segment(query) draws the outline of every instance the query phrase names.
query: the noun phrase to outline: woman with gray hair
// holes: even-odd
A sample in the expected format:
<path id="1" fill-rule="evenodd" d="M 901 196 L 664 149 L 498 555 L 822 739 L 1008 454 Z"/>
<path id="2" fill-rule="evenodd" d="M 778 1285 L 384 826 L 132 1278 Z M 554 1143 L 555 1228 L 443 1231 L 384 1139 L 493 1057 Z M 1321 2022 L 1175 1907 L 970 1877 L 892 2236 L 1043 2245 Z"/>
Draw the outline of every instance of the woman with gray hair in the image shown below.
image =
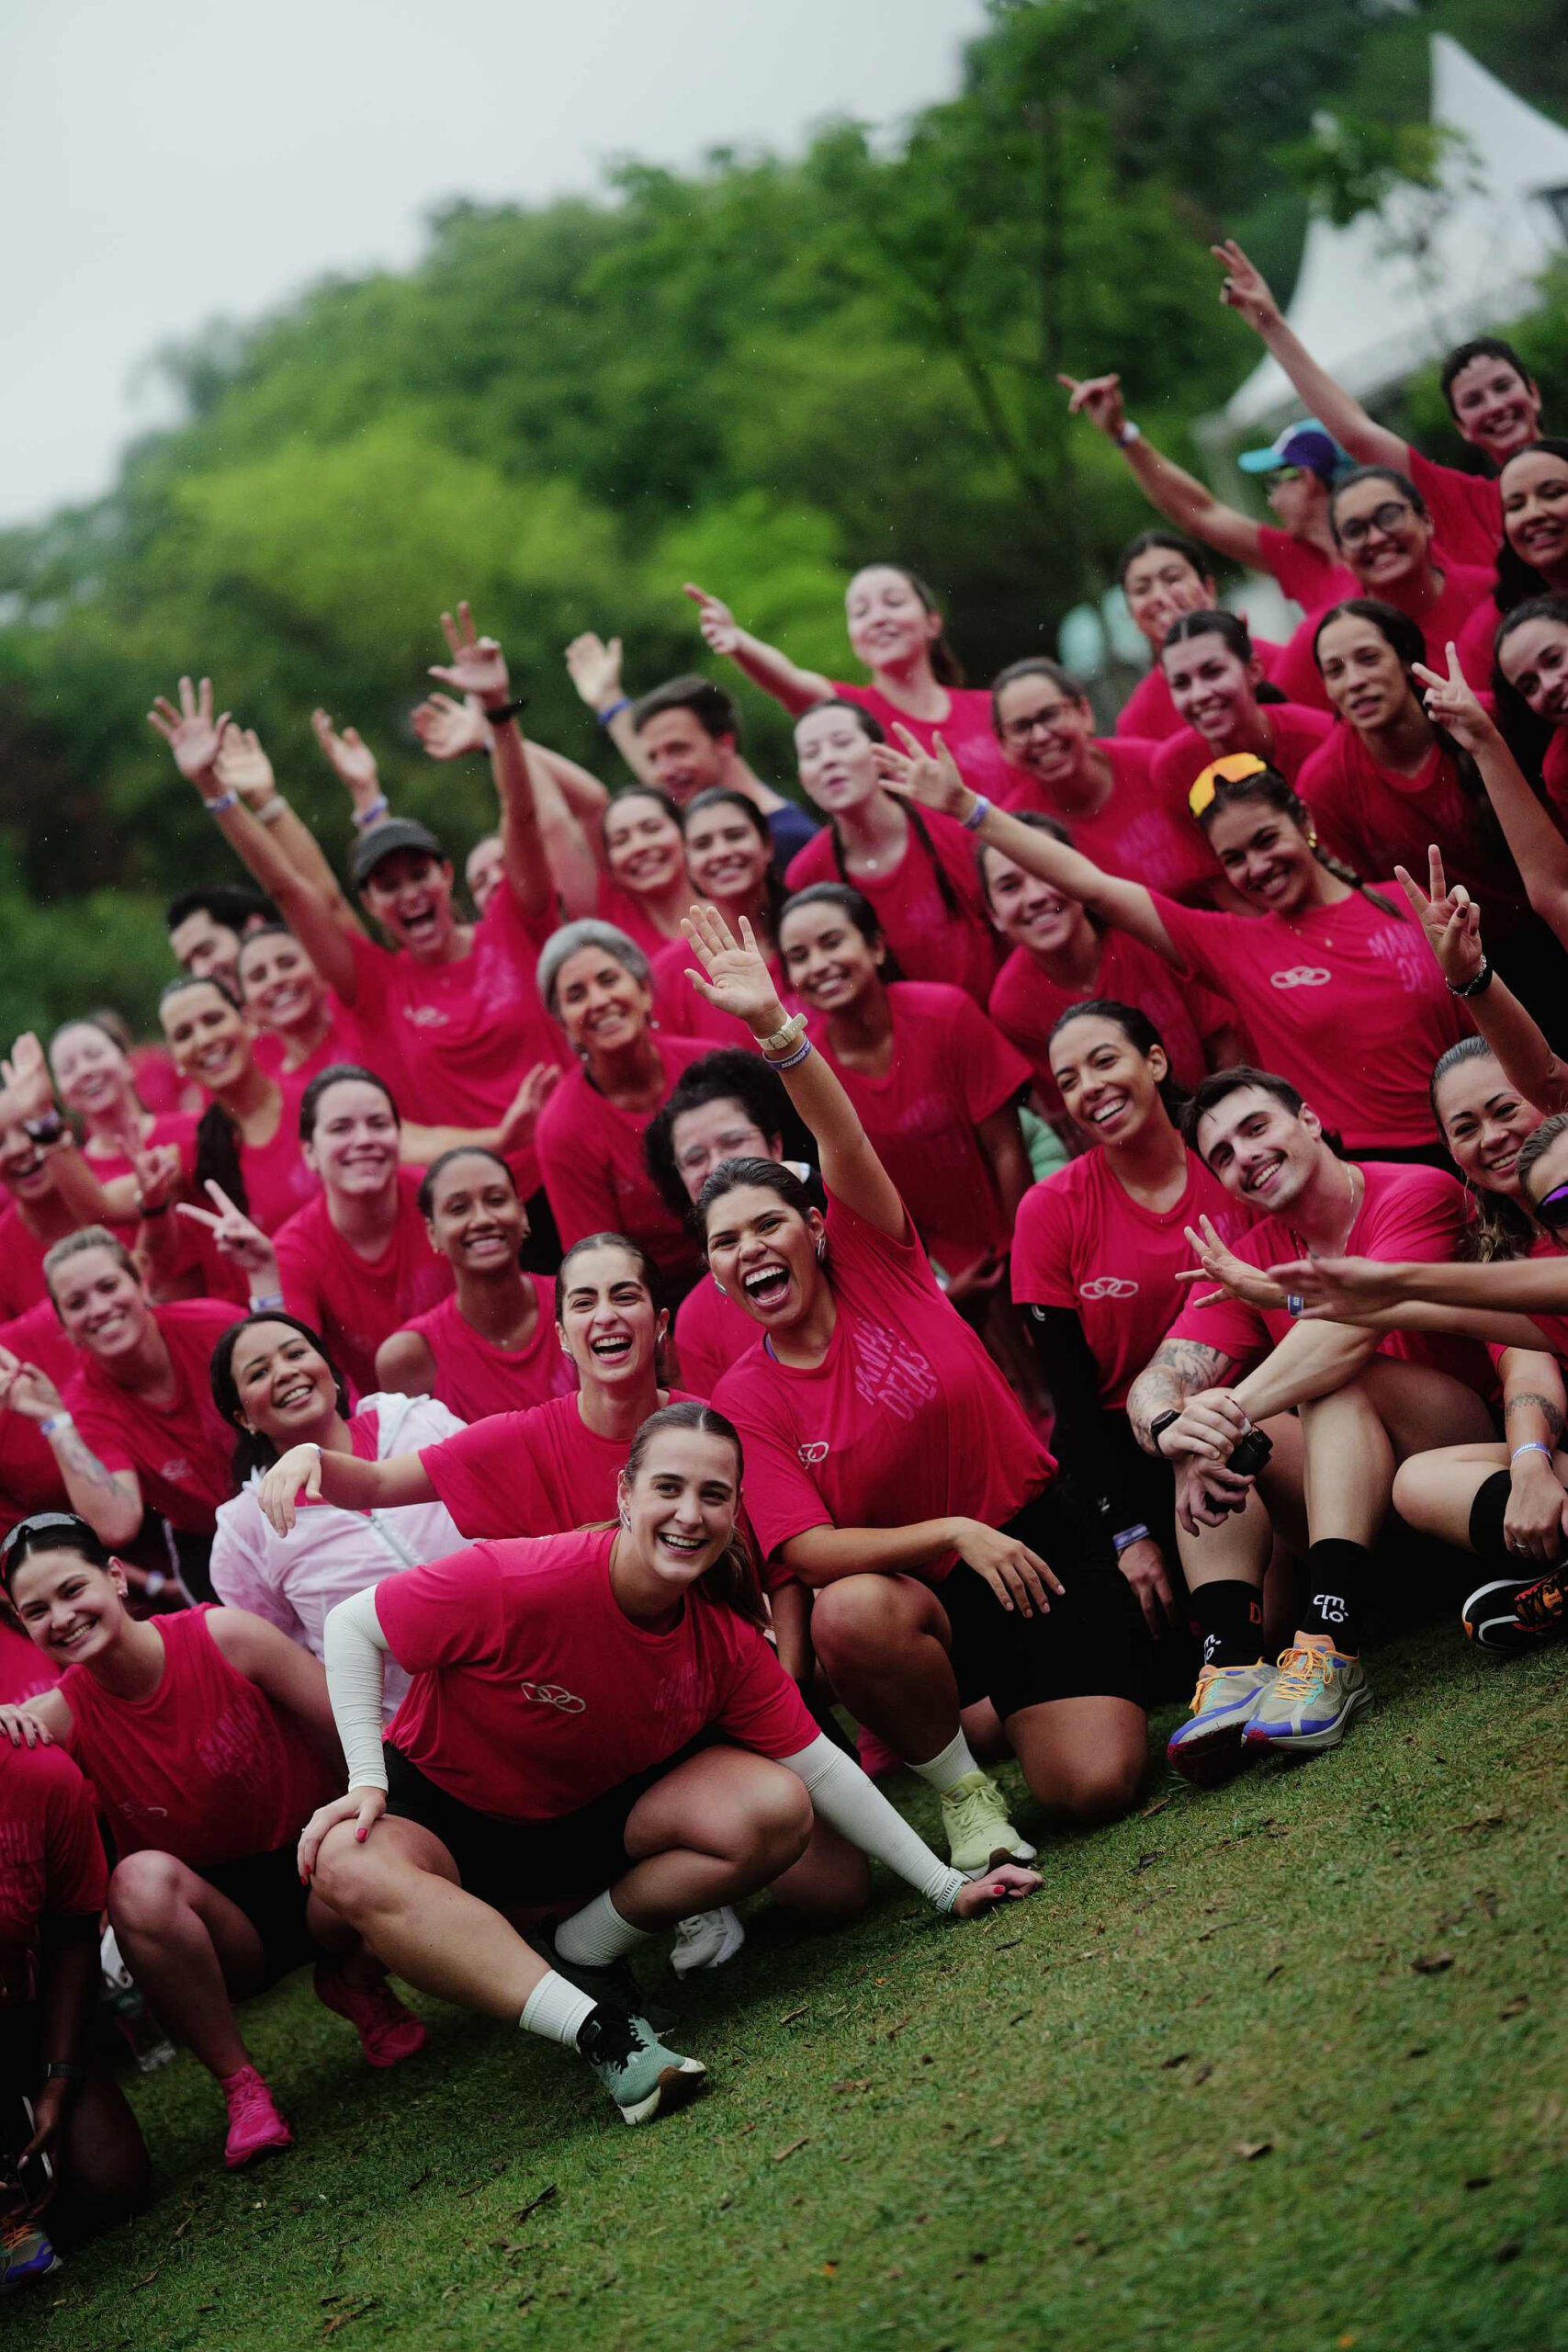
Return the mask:
<path id="1" fill-rule="evenodd" d="M 644 1165 L 643 1133 L 688 1066 L 712 1048 L 710 1039 L 667 1035 L 655 1024 L 649 959 L 626 933 L 602 920 L 584 917 L 553 933 L 536 965 L 538 994 L 578 1057 L 579 1068 L 560 1080 L 540 1117 L 536 1142 L 546 1192 L 565 1248 L 592 1233 L 610 1230 L 626 1234 L 653 1259 L 673 1305 L 701 1270 L 701 1258 L 691 1237 L 662 1201 Z"/>

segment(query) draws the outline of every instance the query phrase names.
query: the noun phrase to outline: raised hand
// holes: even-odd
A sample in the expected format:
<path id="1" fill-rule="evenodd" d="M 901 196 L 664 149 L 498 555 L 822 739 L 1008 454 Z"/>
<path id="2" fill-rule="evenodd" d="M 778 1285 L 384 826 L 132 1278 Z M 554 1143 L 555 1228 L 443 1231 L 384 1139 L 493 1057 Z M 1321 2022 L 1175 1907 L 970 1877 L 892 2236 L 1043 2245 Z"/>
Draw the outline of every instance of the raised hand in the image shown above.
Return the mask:
<path id="1" fill-rule="evenodd" d="M 595 633 L 588 630 L 578 635 L 566 648 L 565 660 L 573 685 L 586 706 L 598 714 L 618 700 L 623 694 L 622 676 L 623 646 L 618 635 L 606 643 Z"/>
<path id="2" fill-rule="evenodd" d="M 466 601 L 458 603 L 457 619 L 445 611 L 440 619 L 452 658 L 450 665 L 430 665 L 429 673 L 461 695 L 476 696 L 483 707 L 491 707 L 510 698 L 510 682 L 506 664 L 498 640 L 477 638 L 469 605 Z"/>
<path id="3" fill-rule="evenodd" d="M 687 582 L 682 592 L 698 606 L 699 628 L 709 649 L 716 654 L 728 657 L 735 655 L 742 634 L 728 606 L 695 583 Z"/>
<path id="4" fill-rule="evenodd" d="M 342 1822 L 355 1821 L 356 1841 L 363 1842 L 387 1808 L 387 1792 L 373 1788 L 355 1789 L 318 1808 L 301 1832 L 297 1849 L 297 1864 L 302 1883 L 310 1883 L 321 1843 L 330 1830 Z"/>
<path id="5" fill-rule="evenodd" d="M 1396 865 L 1395 876 L 1424 930 L 1449 987 L 1460 989 L 1479 977 L 1484 960 L 1480 930 L 1480 911 L 1462 884 L 1448 888 L 1440 849 L 1433 843 L 1429 847 L 1429 891 L 1424 891 L 1405 868 Z"/>
<path id="6" fill-rule="evenodd" d="M 204 677 L 196 690 L 187 675 L 178 679 L 179 710 L 160 695 L 148 715 L 149 721 L 169 744 L 181 776 L 199 786 L 213 777 L 225 730 L 230 723 L 228 712 L 214 719 L 211 680 Z"/>
<path id="7" fill-rule="evenodd" d="M 374 755 L 353 726 L 337 732 L 329 713 L 320 707 L 311 713 L 311 725 L 323 756 L 346 789 L 356 810 L 369 806 L 380 794 L 378 765 Z"/>
<path id="8" fill-rule="evenodd" d="M 541 1062 L 529 1069 L 498 1125 L 496 1149 L 504 1157 L 525 1152 L 533 1141 L 539 1114 L 562 1076 L 559 1067 Z"/>
<path id="9" fill-rule="evenodd" d="M 1269 1268 L 1269 1274 L 1288 1295 L 1299 1296 L 1305 1302 L 1302 1319 L 1356 1321 L 1360 1316 L 1391 1307 L 1400 1303 L 1398 1270 L 1387 1262 L 1363 1257 L 1306 1258 Z"/>
<path id="10" fill-rule="evenodd" d="M 682 929 L 702 969 L 687 968 L 686 976 L 708 1003 L 745 1023 L 757 1037 L 767 1037 L 783 1025 L 785 1016 L 779 1001 L 776 983 L 758 945 L 750 922 L 743 915 L 739 920 L 740 937 L 739 942 L 716 907 L 698 905 L 682 922 Z"/>
<path id="11" fill-rule="evenodd" d="M 46 1120 L 56 1109 L 54 1091 L 47 1059 L 38 1036 L 32 1033 L 23 1033 L 14 1043 L 10 1057 L 0 1060 L 0 1082 L 16 1102 L 18 1115 L 24 1120 Z"/>
<path id="12" fill-rule="evenodd" d="M 1476 755 L 1497 736 L 1496 725 L 1463 676 L 1454 641 L 1449 641 L 1446 648 L 1448 673 L 1444 677 L 1418 662 L 1412 664 L 1412 673 L 1425 686 L 1424 707 L 1434 724 L 1445 729 L 1467 751 Z"/>
<path id="13" fill-rule="evenodd" d="M 994 1866 L 960 1888 L 952 1906 L 953 1916 L 964 1919 L 979 1916 L 1002 1900 L 1022 1900 L 1035 1893 L 1043 1883 L 1040 1872 L 1011 1863 Z"/>
<path id="14" fill-rule="evenodd" d="M 0 1409 L 13 1410 L 24 1419 L 39 1424 L 63 1408 L 58 1389 L 45 1372 L 0 1347 Z"/>
<path id="15" fill-rule="evenodd" d="M 138 1141 L 130 1154 L 137 1187 L 136 1204 L 140 1216 L 156 1215 L 171 1201 L 183 1178 L 183 1168 L 178 1145 L 167 1144 L 142 1148 Z"/>
<path id="16" fill-rule="evenodd" d="M 1221 288 L 1221 300 L 1235 311 L 1260 334 L 1280 318 L 1280 307 L 1267 281 L 1235 240 L 1225 240 L 1210 247 L 1213 254 L 1224 266 L 1226 273 Z"/>
<path id="17" fill-rule="evenodd" d="M 265 1276 L 266 1290 L 278 1290 L 277 1261 L 267 1236 L 235 1204 L 215 1180 L 208 1179 L 204 1187 L 215 1205 L 213 1212 L 182 1201 L 175 1204 L 175 1214 L 207 1227 L 219 1252 L 252 1277 Z"/>
<path id="18" fill-rule="evenodd" d="M 427 756 L 439 762 L 450 762 L 475 752 L 489 752 L 491 734 L 477 699 L 459 702 L 444 694 L 435 692 L 416 707 L 411 716 L 411 723 Z"/>
<path id="19" fill-rule="evenodd" d="M 1077 379 L 1060 372 L 1055 380 L 1070 393 L 1068 415 L 1083 415 L 1111 440 L 1117 440 L 1126 423 L 1119 374 L 1111 373 L 1087 379 Z"/>
<path id="20" fill-rule="evenodd" d="M 1285 1306 L 1285 1295 L 1258 1267 L 1242 1260 L 1229 1249 L 1206 1214 L 1200 1217 L 1200 1230 L 1185 1227 L 1185 1237 L 1200 1262 L 1197 1268 L 1182 1271 L 1176 1275 L 1177 1282 L 1190 1285 L 1207 1281 L 1219 1284 L 1219 1291 L 1197 1299 L 1198 1304 L 1210 1304 L 1213 1297 L 1228 1295 L 1261 1310 L 1278 1310 Z"/>
<path id="21" fill-rule="evenodd" d="M 296 1497 L 302 1488 L 308 1501 L 321 1501 L 321 1449 L 313 1443 L 290 1447 L 261 1477 L 257 1498 L 263 1513 L 278 1534 L 288 1535 L 296 1521 Z"/>
<path id="22" fill-rule="evenodd" d="M 276 793 L 273 768 L 255 731 L 231 723 L 222 733 L 213 771 L 223 790 L 234 790 L 251 806 L 265 806 Z"/>
<path id="23" fill-rule="evenodd" d="M 929 752 L 907 728 L 896 721 L 893 727 L 902 749 L 885 743 L 872 743 L 872 758 L 879 781 L 889 791 L 935 811 L 962 819 L 971 808 L 976 797 L 964 783 L 942 735 L 933 731 L 932 750 Z"/>

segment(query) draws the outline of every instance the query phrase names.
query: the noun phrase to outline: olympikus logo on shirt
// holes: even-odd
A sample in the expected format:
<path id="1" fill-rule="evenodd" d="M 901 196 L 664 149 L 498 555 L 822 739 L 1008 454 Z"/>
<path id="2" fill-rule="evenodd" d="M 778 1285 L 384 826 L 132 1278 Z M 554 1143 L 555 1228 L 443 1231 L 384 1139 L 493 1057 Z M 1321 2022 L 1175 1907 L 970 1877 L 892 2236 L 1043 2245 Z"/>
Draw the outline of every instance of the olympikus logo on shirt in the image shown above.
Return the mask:
<path id="1" fill-rule="evenodd" d="M 1111 1299 L 1125 1299 L 1136 1295 L 1140 1286 L 1135 1281 L 1100 1275 L 1080 1284 L 1080 1296 L 1089 1300 Z"/>
<path id="2" fill-rule="evenodd" d="M 556 1707 L 564 1713 L 575 1714 L 585 1711 L 586 1702 L 562 1686 L 523 1680 L 518 1686 L 523 1696 L 528 1701 Z"/>
<path id="3" fill-rule="evenodd" d="M 436 1006 L 426 1004 L 415 1005 L 406 1005 L 401 1008 L 405 1018 L 413 1025 L 427 1028 L 447 1025 L 448 1016 Z"/>
<path id="4" fill-rule="evenodd" d="M 806 1466 L 816 1466 L 826 1459 L 829 1451 L 829 1442 L 819 1441 L 803 1444 L 797 1449 L 799 1461 Z"/>
<path id="5" fill-rule="evenodd" d="M 169 1485 L 177 1485 L 191 1476 L 191 1464 L 187 1457 L 175 1457 L 162 1464 L 159 1476 Z"/>
<path id="6" fill-rule="evenodd" d="M 1332 976 L 1327 968 L 1298 966 L 1275 972 L 1270 977 L 1272 985 L 1277 989 L 1287 989 L 1302 987 L 1319 987 L 1329 983 Z"/>

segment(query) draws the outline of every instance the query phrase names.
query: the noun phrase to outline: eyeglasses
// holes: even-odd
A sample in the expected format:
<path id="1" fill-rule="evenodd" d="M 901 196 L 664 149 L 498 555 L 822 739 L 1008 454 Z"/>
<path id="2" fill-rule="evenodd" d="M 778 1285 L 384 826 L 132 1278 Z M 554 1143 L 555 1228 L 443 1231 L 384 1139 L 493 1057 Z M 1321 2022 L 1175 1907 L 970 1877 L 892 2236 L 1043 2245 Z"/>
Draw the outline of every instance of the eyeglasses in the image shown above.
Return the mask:
<path id="1" fill-rule="evenodd" d="M 1335 527 L 1341 547 L 1356 547 L 1363 543 L 1372 529 L 1391 535 L 1397 527 L 1402 518 L 1414 511 L 1406 501 L 1391 499 L 1382 503 L 1368 515 L 1351 518 Z"/>
<path id="2" fill-rule="evenodd" d="M 1004 723 L 999 730 L 1002 741 L 1011 743 L 1024 743 L 1039 729 L 1050 730 L 1057 726 L 1073 707 L 1063 701 L 1045 707 L 1025 718 L 1020 718 Z"/>
<path id="3" fill-rule="evenodd" d="M 1558 1231 L 1568 1226 L 1568 1182 L 1555 1187 L 1534 1204 L 1533 1213 L 1537 1221 L 1549 1231 Z"/>
<path id="4" fill-rule="evenodd" d="M 1201 818 L 1215 798 L 1220 782 L 1240 782 L 1249 777 L 1267 773 L 1269 764 L 1256 754 L 1241 752 L 1223 756 L 1206 766 L 1193 782 L 1188 796 L 1190 810 L 1195 818 Z"/>

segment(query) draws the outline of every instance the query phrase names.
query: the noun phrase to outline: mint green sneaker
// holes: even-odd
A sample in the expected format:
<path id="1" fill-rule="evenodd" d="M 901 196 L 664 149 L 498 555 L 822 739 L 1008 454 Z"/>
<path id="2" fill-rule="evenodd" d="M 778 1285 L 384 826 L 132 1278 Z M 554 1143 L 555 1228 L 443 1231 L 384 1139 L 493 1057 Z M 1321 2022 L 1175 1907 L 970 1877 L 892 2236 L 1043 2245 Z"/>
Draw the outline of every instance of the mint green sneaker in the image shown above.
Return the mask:
<path id="1" fill-rule="evenodd" d="M 604 2002 L 588 2017 L 578 2037 L 578 2047 L 616 2104 L 626 2123 L 635 2127 L 696 2098 L 705 2079 L 705 2066 L 660 2044 L 647 2019 Z"/>
<path id="2" fill-rule="evenodd" d="M 1373 1697 L 1362 1661 L 1337 1652 L 1325 1636 L 1298 1634 L 1294 1645 L 1280 1655 L 1276 1674 L 1261 1696 L 1245 1734 L 1247 1749 L 1276 1749 L 1282 1752 L 1314 1752 L 1338 1745 L 1352 1717 L 1372 1703 Z"/>
<path id="3" fill-rule="evenodd" d="M 1275 1680 L 1276 1669 L 1262 1659 L 1248 1665 L 1201 1668 L 1188 1722 L 1179 1726 L 1168 1744 L 1168 1761 L 1176 1772 L 1197 1787 L 1214 1787 L 1232 1776 L 1244 1761 L 1244 1738 L 1261 1694 Z"/>
<path id="4" fill-rule="evenodd" d="M 987 1775 L 979 1770 L 964 1775 L 941 1794 L 942 1821 L 949 1842 L 951 1864 L 966 1879 L 974 1880 L 999 1863 L 1011 1860 L 1026 1863 L 1034 1860 L 1036 1849 L 1020 1836 L 1010 1821 L 1000 1792 Z"/>

